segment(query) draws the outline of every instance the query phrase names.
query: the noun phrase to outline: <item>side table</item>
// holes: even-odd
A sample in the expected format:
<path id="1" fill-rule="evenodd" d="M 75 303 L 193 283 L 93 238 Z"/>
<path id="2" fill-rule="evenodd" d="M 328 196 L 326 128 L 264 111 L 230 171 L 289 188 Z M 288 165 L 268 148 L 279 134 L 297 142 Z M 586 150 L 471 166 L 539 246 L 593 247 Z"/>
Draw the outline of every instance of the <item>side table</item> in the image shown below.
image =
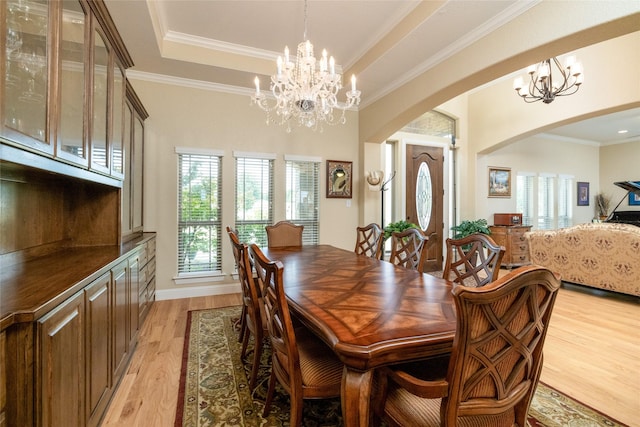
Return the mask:
<path id="1" fill-rule="evenodd" d="M 491 234 L 491 238 L 498 244 L 505 247 L 505 252 L 502 263 L 502 267 L 511 268 L 531 264 L 528 243 L 523 235 L 530 230 L 532 226 L 521 225 L 501 226 L 493 225 L 489 227 Z"/>

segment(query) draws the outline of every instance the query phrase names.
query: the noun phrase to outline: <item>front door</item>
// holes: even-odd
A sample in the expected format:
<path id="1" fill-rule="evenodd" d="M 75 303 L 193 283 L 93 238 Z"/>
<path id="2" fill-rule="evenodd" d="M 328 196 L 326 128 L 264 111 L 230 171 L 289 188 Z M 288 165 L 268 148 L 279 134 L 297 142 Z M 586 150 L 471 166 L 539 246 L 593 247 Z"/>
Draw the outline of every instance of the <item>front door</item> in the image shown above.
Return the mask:
<path id="1" fill-rule="evenodd" d="M 443 175 L 444 153 L 443 148 L 413 145 L 407 145 L 406 150 L 406 187 L 407 191 L 406 200 L 407 221 L 419 225 L 425 235 L 437 234 L 437 244 L 431 245 L 423 271 L 437 271 L 442 269 L 443 218 L 444 200 Z"/>

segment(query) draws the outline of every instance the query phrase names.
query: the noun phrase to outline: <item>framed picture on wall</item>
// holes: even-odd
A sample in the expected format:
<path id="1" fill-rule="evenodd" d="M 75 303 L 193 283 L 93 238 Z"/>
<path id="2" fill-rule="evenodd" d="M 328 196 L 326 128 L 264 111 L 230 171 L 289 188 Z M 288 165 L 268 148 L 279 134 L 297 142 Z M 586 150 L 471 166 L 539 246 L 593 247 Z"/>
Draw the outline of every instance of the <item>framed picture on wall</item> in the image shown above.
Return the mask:
<path id="1" fill-rule="evenodd" d="M 347 161 L 327 160 L 327 183 L 326 198 L 352 198 L 352 162 Z"/>
<path id="2" fill-rule="evenodd" d="M 488 197 L 496 197 L 511 198 L 511 168 L 489 167 Z"/>
<path id="3" fill-rule="evenodd" d="M 577 205 L 580 206 L 589 206 L 589 183 L 587 182 L 577 182 Z"/>

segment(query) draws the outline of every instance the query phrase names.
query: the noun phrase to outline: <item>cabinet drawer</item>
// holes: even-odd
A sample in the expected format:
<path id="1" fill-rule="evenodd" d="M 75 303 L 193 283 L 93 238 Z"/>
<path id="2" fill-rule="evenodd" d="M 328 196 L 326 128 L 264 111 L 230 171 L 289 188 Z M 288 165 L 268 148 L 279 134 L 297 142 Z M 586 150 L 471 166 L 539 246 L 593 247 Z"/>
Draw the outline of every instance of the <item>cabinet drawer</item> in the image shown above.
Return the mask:
<path id="1" fill-rule="evenodd" d="M 154 258 L 155 257 L 156 249 L 156 240 L 154 237 L 147 242 L 147 249 L 148 259 Z"/>
<path id="2" fill-rule="evenodd" d="M 510 248 L 511 249 L 511 253 L 515 255 L 518 254 L 527 254 L 528 256 L 528 246 L 527 242 L 519 241 L 513 241 Z"/>
<path id="3" fill-rule="evenodd" d="M 149 258 L 148 253 L 148 246 L 146 242 L 145 244 L 141 245 L 141 250 L 139 256 L 139 260 L 140 266 L 143 266 L 147 264 Z"/>
<path id="4" fill-rule="evenodd" d="M 147 301 L 150 303 L 154 301 L 155 301 L 155 296 L 156 286 L 155 275 L 150 281 L 148 285 L 147 286 Z"/>
<path id="5" fill-rule="evenodd" d="M 157 259 L 153 258 L 148 263 L 146 267 L 147 274 L 146 278 L 146 282 L 148 282 L 155 276 L 156 266 L 156 260 Z"/>
<path id="6" fill-rule="evenodd" d="M 148 282 L 149 277 L 148 270 L 147 266 L 145 266 L 140 269 L 139 274 L 139 295 L 142 295 L 145 291 L 146 285 Z"/>
<path id="7" fill-rule="evenodd" d="M 511 256 L 511 264 L 515 265 L 522 264 L 529 264 L 530 260 L 528 252 L 524 252 L 522 253 L 517 253 L 519 254 L 513 253 Z"/>

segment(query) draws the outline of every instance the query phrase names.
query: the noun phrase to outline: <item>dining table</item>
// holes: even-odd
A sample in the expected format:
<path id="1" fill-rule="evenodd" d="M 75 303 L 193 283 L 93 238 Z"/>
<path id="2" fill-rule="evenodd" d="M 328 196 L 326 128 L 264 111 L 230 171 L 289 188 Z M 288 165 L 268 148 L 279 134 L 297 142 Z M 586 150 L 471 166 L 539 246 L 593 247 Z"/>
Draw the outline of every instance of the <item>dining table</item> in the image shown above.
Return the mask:
<path id="1" fill-rule="evenodd" d="M 284 289 L 290 310 L 301 322 L 327 344 L 344 364 L 341 391 L 342 412 L 345 426 L 369 426 L 371 416 L 370 406 L 375 368 L 382 366 L 417 360 L 431 356 L 445 354 L 451 351 L 456 328 L 456 311 L 451 291 L 453 283 L 436 276 L 397 266 L 389 262 L 357 254 L 351 251 L 327 245 L 311 245 L 305 246 L 264 248 L 263 252 L 269 259 L 282 261 Z"/>

